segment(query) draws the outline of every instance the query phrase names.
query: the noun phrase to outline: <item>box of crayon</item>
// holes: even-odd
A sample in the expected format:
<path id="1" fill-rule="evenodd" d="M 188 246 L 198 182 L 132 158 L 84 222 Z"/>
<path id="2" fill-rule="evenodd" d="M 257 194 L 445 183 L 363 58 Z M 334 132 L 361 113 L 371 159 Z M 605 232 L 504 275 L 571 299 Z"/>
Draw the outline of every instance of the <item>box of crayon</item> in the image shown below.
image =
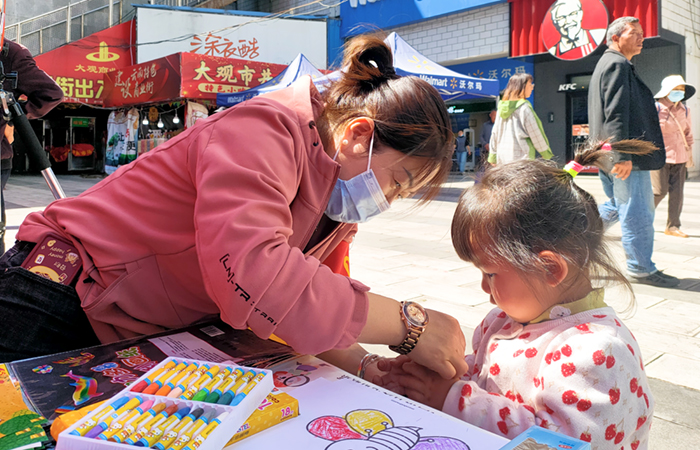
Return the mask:
<path id="1" fill-rule="evenodd" d="M 270 393 L 266 398 L 229 441 L 227 447 L 245 438 L 285 421 L 298 416 L 299 412 L 298 400 L 286 393 L 282 392 Z"/>
<path id="2" fill-rule="evenodd" d="M 273 389 L 272 372 L 268 370 L 179 358 L 167 358 L 103 405 L 61 433 L 56 446 L 57 450 L 86 450 L 125 449 L 139 447 L 154 448 L 160 450 L 221 450 Z"/>
<path id="3" fill-rule="evenodd" d="M 501 450 L 559 450 L 563 449 L 572 450 L 591 450 L 590 443 L 535 425 L 529 428 L 524 432 L 517 436 L 509 443 L 499 449 Z"/>

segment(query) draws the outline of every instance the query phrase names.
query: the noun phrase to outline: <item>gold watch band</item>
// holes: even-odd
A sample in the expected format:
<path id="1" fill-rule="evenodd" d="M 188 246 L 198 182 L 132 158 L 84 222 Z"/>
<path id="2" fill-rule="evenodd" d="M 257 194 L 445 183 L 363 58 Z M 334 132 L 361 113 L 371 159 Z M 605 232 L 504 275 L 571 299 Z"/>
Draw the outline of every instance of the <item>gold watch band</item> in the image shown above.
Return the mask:
<path id="1" fill-rule="evenodd" d="M 390 350 L 391 350 L 400 354 L 405 355 L 409 354 L 413 350 L 417 344 L 422 332 L 414 329 L 409 329 L 406 337 L 402 343 L 397 346 L 389 346 Z"/>

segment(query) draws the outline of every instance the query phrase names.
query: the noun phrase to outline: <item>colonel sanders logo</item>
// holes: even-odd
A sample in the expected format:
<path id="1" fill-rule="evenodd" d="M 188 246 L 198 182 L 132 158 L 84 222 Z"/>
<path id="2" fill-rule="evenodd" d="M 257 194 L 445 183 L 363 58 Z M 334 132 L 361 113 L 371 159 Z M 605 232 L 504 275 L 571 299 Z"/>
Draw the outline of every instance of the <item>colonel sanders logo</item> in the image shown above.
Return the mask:
<path id="1" fill-rule="evenodd" d="M 582 58 L 593 52 L 604 41 L 608 22 L 608 14 L 605 5 L 599 0 L 557 0 L 550 8 L 542 23 L 542 35 L 544 44 L 550 53 L 557 58 L 565 60 L 574 60 Z"/>

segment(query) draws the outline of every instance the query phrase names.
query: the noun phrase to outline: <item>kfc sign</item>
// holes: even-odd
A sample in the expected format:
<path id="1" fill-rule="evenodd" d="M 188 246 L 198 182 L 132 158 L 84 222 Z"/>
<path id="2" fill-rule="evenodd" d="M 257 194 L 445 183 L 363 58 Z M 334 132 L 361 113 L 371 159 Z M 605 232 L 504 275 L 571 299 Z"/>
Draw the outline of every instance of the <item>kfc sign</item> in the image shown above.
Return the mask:
<path id="1" fill-rule="evenodd" d="M 541 30 L 544 46 L 552 56 L 564 60 L 576 60 L 587 56 L 591 53 L 604 41 L 608 23 L 608 12 L 602 0 L 557 0 L 549 9 L 543 20 Z"/>

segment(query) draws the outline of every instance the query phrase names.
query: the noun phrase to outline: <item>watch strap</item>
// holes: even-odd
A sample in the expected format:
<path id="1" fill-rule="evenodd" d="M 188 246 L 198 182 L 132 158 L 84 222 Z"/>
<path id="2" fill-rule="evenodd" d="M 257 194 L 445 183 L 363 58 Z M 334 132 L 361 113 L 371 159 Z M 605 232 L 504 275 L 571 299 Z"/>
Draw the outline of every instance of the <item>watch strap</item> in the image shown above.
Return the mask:
<path id="1" fill-rule="evenodd" d="M 401 344 L 397 346 L 389 346 L 390 350 L 391 350 L 400 354 L 405 355 L 409 354 L 415 347 L 422 333 L 423 330 L 409 329 L 407 335 Z"/>

